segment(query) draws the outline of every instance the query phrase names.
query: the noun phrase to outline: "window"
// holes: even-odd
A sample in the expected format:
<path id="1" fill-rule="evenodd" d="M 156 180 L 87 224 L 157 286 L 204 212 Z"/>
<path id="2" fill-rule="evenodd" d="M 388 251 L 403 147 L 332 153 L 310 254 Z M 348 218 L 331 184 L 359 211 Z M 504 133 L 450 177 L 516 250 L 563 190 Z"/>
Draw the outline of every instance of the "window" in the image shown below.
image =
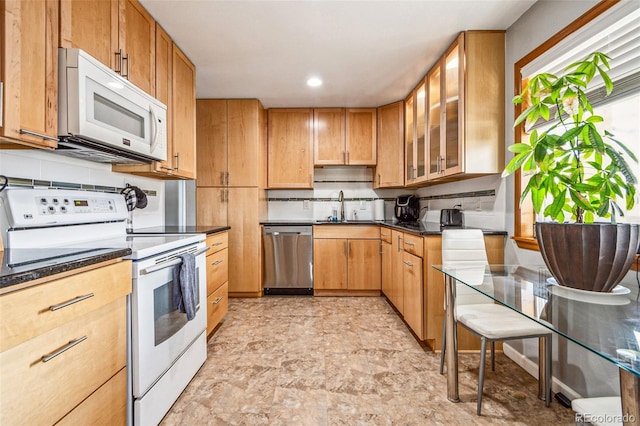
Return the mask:
<path id="1" fill-rule="evenodd" d="M 515 64 L 516 81 L 520 81 L 523 88 L 527 78 L 540 72 L 556 72 L 577 60 L 581 60 L 593 51 L 601 51 L 611 56 L 611 66 L 610 75 L 614 83 L 614 92 L 608 97 L 604 97 L 604 89 L 597 87 L 589 92 L 589 97 L 597 113 L 605 118 L 603 127 L 611 132 L 635 153 L 640 153 L 640 124 L 637 117 L 640 110 L 640 8 L 637 2 L 625 2 L 603 1 L 549 40 L 533 52 Z M 520 206 L 519 202 L 521 189 L 525 187 L 527 178 L 518 172 L 515 181 L 515 239 L 519 247 L 538 250 L 536 241 L 533 237 L 533 225 L 536 218 L 529 199 Z M 632 211 L 626 213 L 619 221 L 640 222 L 640 200 L 636 200 L 636 205 Z M 522 126 L 516 130 L 515 141 L 519 142 L 527 137 Z M 633 164 L 636 177 L 640 178 L 640 165 Z M 523 105 L 516 105 L 515 116 L 519 115 Z"/>

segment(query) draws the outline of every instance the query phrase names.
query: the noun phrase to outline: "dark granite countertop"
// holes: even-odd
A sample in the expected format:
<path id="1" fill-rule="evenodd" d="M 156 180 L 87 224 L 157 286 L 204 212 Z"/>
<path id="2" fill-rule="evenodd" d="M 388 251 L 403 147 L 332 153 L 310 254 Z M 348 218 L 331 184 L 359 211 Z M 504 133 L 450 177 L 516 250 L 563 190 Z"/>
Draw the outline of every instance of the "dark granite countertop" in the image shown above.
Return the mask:
<path id="1" fill-rule="evenodd" d="M 371 220 L 356 220 L 341 222 L 331 222 L 324 220 L 271 220 L 259 222 L 263 225 L 267 226 L 290 225 L 294 226 L 313 225 L 339 226 L 344 225 L 380 225 L 420 235 L 440 235 L 443 229 L 447 229 L 447 227 L 443 227 L 437 222 L 427 222 L 401 223 L 394 220 L 377 221 Z M 507 235 L 506 231 L 479 228 L 462 226 L 463 227 L 448 227 L 450 229 L 481 229 L 485 235 Z"/>
<path id="2" fill-rule="evenodd" d="M 5 293 L 11 291 L 9 287 L 56 274 L 109 260 L 120 258 L 131 254 L 131 249 L 113 248 L 98 248 L 79 251 L 76 249 L 37 248 L 33 249 L 5 249 L 2 253 L 2 263 L 0 269 L 0 293 Z"/>
<path id="3" fill-rule="evenodd" d="M 203 233 L 208 235 L 229 230 L 231 226 L 221 225 L 202 225 L 200 226 L 162 226 L 150 227 L 135 229 L 132 231 L 128 231 L 129 234 L 193 234 Z"/>
<path id="4" fill-rule="evenodd" d="M 507 235 L 506 231 L 486 229 L 474 227 L 459 226 L 455 227 L 444 227 L 436 222 L 418 222 L 409 224 L 396 222 L 391 220 L 376 222 L 381 225 L 392 228 L 401 230 L 405 232 L 410 232 L 419 235 L 441 235 L 444 229 L 479 229 L 486 235 Z"/>

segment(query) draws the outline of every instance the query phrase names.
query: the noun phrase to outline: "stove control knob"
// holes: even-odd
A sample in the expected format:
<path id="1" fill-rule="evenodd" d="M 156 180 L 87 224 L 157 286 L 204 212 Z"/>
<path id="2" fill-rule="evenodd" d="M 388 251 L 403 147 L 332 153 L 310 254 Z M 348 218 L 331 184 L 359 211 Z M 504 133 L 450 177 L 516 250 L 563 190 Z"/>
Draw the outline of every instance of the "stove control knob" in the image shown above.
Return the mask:
<path id="1" fill-rule="evenodd" d="M 45 198 L 40 198 L 40 204 L 42 205 L 46 205 L 47 203 L 47 199 Z"/>
<path id="2" fill-rule="evenodd" d="M 60 202 L 59 201 L 58 198 L 53 198 L 52 201 L 53 204 L 56 205 Z"/>
<path id="3" fill-rule="evenodd" d="M 69 199 L 65 198 L 64 200 L 63 198 L 63 202 L 65 205 L 69 205 L 70 203 Z"/>
<path id="4" fill-rule="evenodd" d="M 52 214 L 54 214 L 56 210 L 54 206 L 48 206 L 48 212 Z"/>
<path id="5" fill-rule="evenodd" d="M 63 206 L 60 207 L 60 212 L 63 213 L 67 213 L 67 207 Z"/>

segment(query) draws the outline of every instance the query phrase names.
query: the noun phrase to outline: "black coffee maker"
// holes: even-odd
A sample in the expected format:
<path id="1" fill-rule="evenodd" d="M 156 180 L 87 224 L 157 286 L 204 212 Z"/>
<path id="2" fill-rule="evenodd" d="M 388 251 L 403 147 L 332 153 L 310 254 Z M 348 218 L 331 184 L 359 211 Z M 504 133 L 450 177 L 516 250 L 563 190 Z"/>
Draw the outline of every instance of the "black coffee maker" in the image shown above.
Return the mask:
<path id="1" fill-rule="evenodd" d="M 420 211 L 419 200 L 416 196 L 412 195 L 404 195 L 396 197 L 395 211 L 395 217 L 401 222 L 415 222 L 418 220 Z"/>

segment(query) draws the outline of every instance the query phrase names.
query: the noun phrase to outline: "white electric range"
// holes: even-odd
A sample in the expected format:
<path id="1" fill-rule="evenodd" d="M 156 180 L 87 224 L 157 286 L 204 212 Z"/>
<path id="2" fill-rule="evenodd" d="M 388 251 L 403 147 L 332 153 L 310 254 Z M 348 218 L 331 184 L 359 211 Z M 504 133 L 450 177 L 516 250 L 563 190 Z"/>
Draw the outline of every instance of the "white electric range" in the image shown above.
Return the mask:
<path id="1" fill-rule="evenodd" d="M 0 194 L 0 222 L 6 247 L 9 249 L 9 267 L 28 268 L 31 263 L 65 262 L 65 257 L 96 253 L 104 249 L 127 248 L 131 250 L 133 289 L 127 301 L 127 334 L 128 423 L 136 425 L 158 424 L 206 359 L 206 275 L 204 234 L 157 235 L 127 234 L 126 221 L 128 214 L 124 197 L 120 194 L 69 190 L 8 188 Z M 195 317 L 190 321 L 173 306 L 172 298 L 174 282 L 173 270 L 181 261 L 177 256 L 185 253 L 196 254 L 197 308 Z"/>

